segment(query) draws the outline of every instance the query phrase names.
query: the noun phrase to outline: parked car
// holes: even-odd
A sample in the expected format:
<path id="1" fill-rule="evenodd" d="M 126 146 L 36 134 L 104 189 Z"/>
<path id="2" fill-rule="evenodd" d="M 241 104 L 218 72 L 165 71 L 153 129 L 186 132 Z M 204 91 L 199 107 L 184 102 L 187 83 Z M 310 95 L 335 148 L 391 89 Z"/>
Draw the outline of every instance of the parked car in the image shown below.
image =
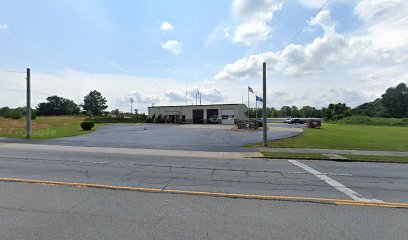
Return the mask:
<path id="1" fill-rule="evenodd" d="M 292 124 L 297 123 L 302 124 L 306 123 L 306 121 L 299 119 L 289 119 L 291 120 L 287 123 Z"/>

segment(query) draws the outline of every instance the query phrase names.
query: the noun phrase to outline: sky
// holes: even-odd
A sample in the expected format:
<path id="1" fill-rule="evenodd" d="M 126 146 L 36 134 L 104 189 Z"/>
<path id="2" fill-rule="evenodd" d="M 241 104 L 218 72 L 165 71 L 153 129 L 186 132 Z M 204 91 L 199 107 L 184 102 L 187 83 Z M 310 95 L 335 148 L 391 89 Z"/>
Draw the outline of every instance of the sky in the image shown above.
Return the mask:
<path id="1" fill-rule="evenodd" d="M 10 1 L 0 0 L 0 106 L 16 107 L 25 105 L 25 68 L 30 67 L 32 74 L 32 101 L 34 107 L 51 95 L 58 95 L 82 103 L 83 97 L 93 89 L 100 91 L 108 100 L 109 110 L 118 109 L 129 112 L 131 96 L 135 99 L 134 107 L 141 112 L 146 112 L 148 106 L 194 104 L 196 93 L 200 91 L 203 104 L 222 103 L 248 103 L 247 87 L 251 86 L 257 95 L 262 95 L 262 63 L 267 62 L 267 106 L 279 108 L 284 105 L 324 107 L 330 103 L 342 102 L 354 107 L 365 102 L 375 100 L 388 88 L 408 81 L 408 0 L 330 0 L 325 6 L 326 0 L 176 0 L 170 1 L 158 0 L 144 1 L 122 0 L 38 0 L 34 1 L 16 0 Z M 250 94 L 250 107 L 255 106 L 255 94 Z"/>

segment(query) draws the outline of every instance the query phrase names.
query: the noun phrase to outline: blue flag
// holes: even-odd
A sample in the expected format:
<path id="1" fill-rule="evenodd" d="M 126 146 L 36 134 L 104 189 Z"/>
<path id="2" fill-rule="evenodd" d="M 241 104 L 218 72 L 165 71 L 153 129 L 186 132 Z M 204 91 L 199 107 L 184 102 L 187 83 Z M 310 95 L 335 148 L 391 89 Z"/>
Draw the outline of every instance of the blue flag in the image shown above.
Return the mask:
<path id="1" fill-rule="evenodd" d="M 263 99 L 261 97 L 257 96 L 256 97 L 256 101 L 263 102 Z"/>

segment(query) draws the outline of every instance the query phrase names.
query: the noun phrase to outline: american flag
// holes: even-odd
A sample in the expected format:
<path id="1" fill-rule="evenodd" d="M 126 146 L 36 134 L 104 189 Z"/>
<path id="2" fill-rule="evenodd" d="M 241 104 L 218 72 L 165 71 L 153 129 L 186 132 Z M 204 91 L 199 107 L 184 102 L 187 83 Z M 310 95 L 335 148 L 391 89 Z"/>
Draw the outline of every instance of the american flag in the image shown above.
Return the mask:
<path id="1" fill-rule="evenodd" d="M 253 89 L 249 86 L 248 87 L 248 91 L 252 93 L 254 93 Z"/>

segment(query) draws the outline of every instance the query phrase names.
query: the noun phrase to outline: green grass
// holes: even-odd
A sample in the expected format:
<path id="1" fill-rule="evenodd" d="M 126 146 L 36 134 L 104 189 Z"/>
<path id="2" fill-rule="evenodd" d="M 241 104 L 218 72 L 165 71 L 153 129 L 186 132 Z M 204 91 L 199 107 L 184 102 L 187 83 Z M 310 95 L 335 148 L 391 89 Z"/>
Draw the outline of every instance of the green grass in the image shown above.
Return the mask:
<path id="1" fill-rule="evenodd" d="M 345 154 L 341 154 L 341 155 L 350 159 L 351 160 L 371 161 L 376 162 L 395 162 L 408 163 L 408 156 L 382 156 L 364 155 L 359 155 Z"/>
<path id="2" fill-rule="evenodd" d="M 304 129 L 305 132 L 296 137 L 282 140 L 273 140 L 268 142 L 269 147 L 282 148 L 314 148 L 331 149 L 370 150 L 393 151 L 408 151 L 408 128 L 404 127 L 369 126 L 348 125 L 332 124 L 323 124 L 322 129 Z M 248 144 L 247 147 L 262 147 L 262 143 L 255 143 L 253 144 Z"/>
<path id="3" fill-rule="evenodd" d="M 262 152 L 262 154 L 266 157 L 282 158 L 299 159 L 328 159 L 328 157 L 322 154 L 316 153 L 296 153 L 278 152 Z"/>
<path id="4" fill-rule="evenodd" d="M 357 162 L 361 161 L 362 162 L 375 162 L 404 163 L 408 163 L 408 156 L 384 156 L 364 155 L 342 154 L 340 155 L 349 159 L 344 159 L 339 160 L 335 159 L 333 160 L 339 161 L 352 162 L 356 161 Z M 299 159 L 322 160 L 331 160 L 330 158 L 322 154 L 316 153 L 300 153 L 278 152 L 261 152 L 264 156 L 269 158 L 284 159 Z"/>
<path id="5" fill-rule="evenodd" d="M 404 127 L 408 127 L 408 118 L 380 118 L 364 116 L 350 116 L 352 117 L 347 117 L 339 120 L 335 122 L 339 124 L 356 125 L 377 126 L 393 126 Z"/>
<path id="6" fill-rule="evenodd" d="M 83 116 L 41 116 L 32 121 L 32 139 L 45 139 L 65 137 L 81 135 L 89 133 L 106 124 L 95 124 L 95 127 L 90 131 L 83 131 L 80 126 L 80 123 L 84 120 Z M 19 120 L 0 118 L 0 137 L 13 138 L 25 138 L 26 134 L 25 127 L 25 119 L 17 119 Z"/>

